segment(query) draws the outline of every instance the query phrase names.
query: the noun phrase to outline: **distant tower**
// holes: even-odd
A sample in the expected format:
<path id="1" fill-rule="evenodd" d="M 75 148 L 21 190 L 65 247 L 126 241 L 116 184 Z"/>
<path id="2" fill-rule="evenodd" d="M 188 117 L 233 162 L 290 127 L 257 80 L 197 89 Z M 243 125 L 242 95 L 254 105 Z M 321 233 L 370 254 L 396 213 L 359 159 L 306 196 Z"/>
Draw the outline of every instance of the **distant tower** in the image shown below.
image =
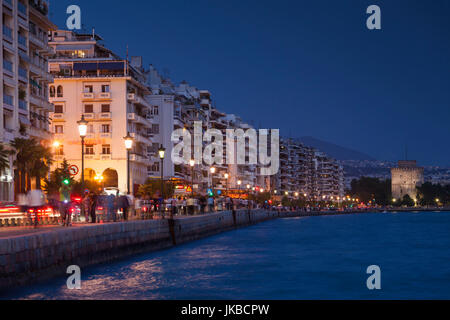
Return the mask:
<path id="1" fill-rule="evenodd" d="M 413 199 L 417 199 L 417 187 L 421 186 L 424 182 L 424 169 L 420 167 L 417 167 L 417 161 L 398 161 L 398 168 L 391 168 L 392 184 L 392 195 L 394 199 L 403 199 L 404 195 L 409 195 Z"/>

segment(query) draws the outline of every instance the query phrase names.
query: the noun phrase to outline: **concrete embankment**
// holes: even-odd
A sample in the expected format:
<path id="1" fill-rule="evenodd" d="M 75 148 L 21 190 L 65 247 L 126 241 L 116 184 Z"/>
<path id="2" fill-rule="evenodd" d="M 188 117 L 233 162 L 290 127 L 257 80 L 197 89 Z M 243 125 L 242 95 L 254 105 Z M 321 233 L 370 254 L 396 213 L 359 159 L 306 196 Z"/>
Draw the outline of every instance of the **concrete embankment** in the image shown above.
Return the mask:
<path id="1" fill-rule="evenodd" d="M 267 211 L 257 210 L 249 212 L 245 210 L 234 212 L 223 212 L 209 215 L 188 217 L 171 220 L 150 220 L 121 223 L 83 226 L 65 229 L 45 231 L 34 234 L 18 236 L 0 239 L 0 292 L 14 286 L 23 285 L 57 276 L 65 275 L 68 266 L 75 265 L 82 267 L 111 261 L 139 253 L 155 251 L 198 239 L 225 231 L 280 217 L 294 216 L 294 213 L 279 213 L 275 211 Z"/>

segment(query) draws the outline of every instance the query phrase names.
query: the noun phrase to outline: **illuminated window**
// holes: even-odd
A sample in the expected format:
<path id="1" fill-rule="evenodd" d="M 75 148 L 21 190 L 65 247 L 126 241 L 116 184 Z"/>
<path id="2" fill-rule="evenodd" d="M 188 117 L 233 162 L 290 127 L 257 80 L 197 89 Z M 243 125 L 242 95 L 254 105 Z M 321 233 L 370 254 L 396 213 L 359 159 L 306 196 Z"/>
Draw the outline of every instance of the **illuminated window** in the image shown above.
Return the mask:
<path id="1" fill-rule="evenodd" d="M 96 154 L 94 152 L 94 145 L 86 145 L 85 148 L 85 154 L 88 155 L 92 155 Z"/>

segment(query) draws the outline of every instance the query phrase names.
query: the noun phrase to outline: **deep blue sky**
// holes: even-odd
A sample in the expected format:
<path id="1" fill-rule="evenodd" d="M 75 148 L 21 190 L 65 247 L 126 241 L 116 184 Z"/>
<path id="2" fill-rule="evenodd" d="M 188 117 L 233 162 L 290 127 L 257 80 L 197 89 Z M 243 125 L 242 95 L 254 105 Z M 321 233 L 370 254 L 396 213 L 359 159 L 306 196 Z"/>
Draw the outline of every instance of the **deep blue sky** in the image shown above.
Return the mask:
<path id="1" fill-rule="evenodd" d="M 143 55 L 146 66 L 151 63 L 160 70 L 168 70 L 172 79 L 177 82 L 185 80 L 202 89 L 209 89 L 213 94 L 217 107 L 227 112 L 238 114 L 255 125 L 267 128 L 281 128 L 282 135 L 301 136 L 312 136 L 362 151 L 381 160 L 396 160 L 404 157 L 405 144 L 409 145 L 409 156 L 425 164 L 450 165 L 450 40 L 450 0 L 389 1 L 371 0 L 286 1 L 244 0 L 212 1 L 200 0 L 183 1 L 179 0 L 150 1 L 134 0 L 52 0 L 51 5 L 51 19 L 65 29 L 66 9 L 71 3 L 81 6 L 83 25 L 88 29 L 95 27 L 97 33 L 103 36 L 107 46 L 124 57 L 128 43 L 130 55 Z M 382 12 L 382 31 L 369 31 L 366 27 L 366 8 L 372 4 L 380 5 Z"/>

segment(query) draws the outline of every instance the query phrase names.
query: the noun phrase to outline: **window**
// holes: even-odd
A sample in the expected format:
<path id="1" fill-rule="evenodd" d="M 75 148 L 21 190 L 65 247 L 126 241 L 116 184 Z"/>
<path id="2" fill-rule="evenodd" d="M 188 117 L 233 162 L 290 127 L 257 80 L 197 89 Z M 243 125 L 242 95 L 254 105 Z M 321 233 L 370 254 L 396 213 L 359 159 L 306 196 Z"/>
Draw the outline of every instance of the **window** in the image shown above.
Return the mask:
<path id="1" fill-rule="evenodd" d="M 93 86 L 91 85 L 85 85 L 84 89 L 84 93 L 93 93 Z"/>
<path id="2" fill-rule="evenodd" d="M 93 110 L 93 105 L 85 105 L 84 108 L 84 110 L 85 108 L 84 113 L 91 113 L 95 112 Z"/>
<path id="3" fill-rule="evenodd" d="M 57 97 L 63 97 L 63 88 L 62 86 L 58 86 L 57 89 Z"/>
<path id="4" fill-rule="evenodd" d="M 110 91 L 110 86 L 108 85 L 102 85 L 102 93 L 109 93 Z"/>
<path id="5" fill-rule="evenodd" d="M 159 166 L 160 168 L 159 162 L 157 162 L 153 164 L 152 169 L 153 172 L 159 172 L 160 170 Z"/>
<path id="6" fill-rule="evenodd" d="M 111 153 L 111 146 L 109 145 L 102 145 L 102 154 L 105 155 L 110 155 Z"/>
<path id="7" fill-rule="evenodd" d="M 94 152 L 94 145 L 86 145 L 85 150 L 85 154 L 88 155 L 92 155 L 96 154 Z"/>
<path id="8" fill-rule="evenodd" d="M 159 114 L 159 106 L 156 106 L 152 107 L 152 108 L 150 112 L 151 115 L 158 116 Z"/>
<path id="9" fill-rule="evenodd" d="M 151 130 L 152 134 L 159 134 L 159 124 L 152 124 L 152 128 Z"/>
<path id="10" fill-rule="evenodd" d="M 104 113 L 108 113 L 112 112 L 110 110 L 110 105 L 108 104 L 106 105 L 102 105 L 101 108 L 101 112 Z"/>
<path id="11" fill-rule="evenodd" d="M 60 125 L 56 125 L 55 128 L 55 134 L 63 134 L 64 132 L 64 126 Z"/>
<path id="12" fill-rule="evenodd" d="M 54 86 L 50 86 L 50 97 L 55 97 L 56 93 L 55 87 Z"/>
<path id="13" fill-rule="evenodd" d="M 110 133 L 110 125 L 108 124 L 102 124 L 101 131 L 102 129 L 101 133 Z"/>
<path id="14" fill-rule="evenodd" d="M 90 124 L 88 126 L 88 133 L 91 134 L 95 133 L 94 129 L 94 125 Z"/>
<path id="15" fill-rule="evenodd" d="M 61 105 L 55 105 L 55 111 L 54 113 L 58 114 L 62 114 L 63 112 L 63 106 Z"/>

